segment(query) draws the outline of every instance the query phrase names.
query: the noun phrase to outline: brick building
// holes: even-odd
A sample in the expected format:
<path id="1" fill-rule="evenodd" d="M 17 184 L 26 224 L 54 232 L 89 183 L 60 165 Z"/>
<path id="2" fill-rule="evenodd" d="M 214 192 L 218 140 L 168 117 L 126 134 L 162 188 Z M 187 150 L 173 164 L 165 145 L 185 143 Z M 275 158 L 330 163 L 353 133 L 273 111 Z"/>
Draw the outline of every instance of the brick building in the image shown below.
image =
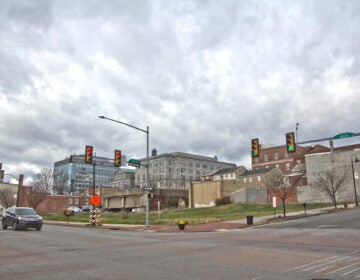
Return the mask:
<path id="1" fill-rule="evenodd" d="M 307 184 L 306 176 L 305 155 L 318 153 L 329 152 L 330 148 L 321 145 L 307 146 L 302 146 L 296 145 L 296 153 L 288 153 L 286 146 L 270 146 L 260 145 L 259 157 L 252 158 L 252 170 L 275 167 L 278 167 L 285 176 L 289 177 L 289 181 L 290 185 L 295 186 L 302 186 Z"/>
<path id="2" fill-rule="evenodd" d="M 305 164 L 305 155 L 308 154 L 318 153 L 325 152 L 329 152 L 330 148 L 320 145 L 309 146 L 305 146 L 305 147 L 297 145 L 295 153 L 287 153 L 287 149 L 285 145 L 283 146 L 270 146 L 260 145 L 259 157 L 252 158 L 252 169 L 260 169 L 273 167 L 277 167 L 281 170 L 284 175 L 291 174 L 294 168 L 298 165 Z"/>

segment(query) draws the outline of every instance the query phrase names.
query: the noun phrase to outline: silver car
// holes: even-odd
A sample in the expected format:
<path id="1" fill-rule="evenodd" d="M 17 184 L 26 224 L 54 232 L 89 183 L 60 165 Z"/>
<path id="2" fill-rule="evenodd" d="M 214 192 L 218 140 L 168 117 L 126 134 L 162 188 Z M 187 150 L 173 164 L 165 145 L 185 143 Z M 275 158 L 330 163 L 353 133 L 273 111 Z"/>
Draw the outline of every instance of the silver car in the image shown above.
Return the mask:
<path id="1" fill-rule="evenodd" d="M 14 230 L 21 229 L 34 228 L 37 230 L 41 230 L 43 222 L 42 217 L 36 213 L 36 212 L 33 208 L 25 207 L 11 207 L 6 210 L 6 211 L 2 219 L 2 229 L 6 230 L 8 226 L 12 227 Z"/>

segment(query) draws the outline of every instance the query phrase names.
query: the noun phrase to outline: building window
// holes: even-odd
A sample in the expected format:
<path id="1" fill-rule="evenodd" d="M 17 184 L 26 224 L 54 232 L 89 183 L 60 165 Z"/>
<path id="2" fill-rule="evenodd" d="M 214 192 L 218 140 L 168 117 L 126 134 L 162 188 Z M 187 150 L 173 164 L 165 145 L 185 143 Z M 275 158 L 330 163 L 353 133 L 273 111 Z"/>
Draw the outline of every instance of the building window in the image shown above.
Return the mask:
<path id="1" fill-rule="evenodd" d="M 75 198 L 75 204 L 79 204 L 79 199 L 77 198 Z"/>
<path id="2" fill-rule="evenodd" d="M 246 183 L 246 178 L 245 179 L 244 177 L 243 182 Z"/>
<path id="3" fill-rule="evenodd" d="M 286 170 L 290 170 L 290 163 L 288 161 L 286 164 Z"/>
<path id="4" fill-rule="evenodd" d="M 274 159 L 279 159 L 279 154 L 280 153 L 276 152 L 274 154 Z"/>
<path id="5" fill-rule="evenodd" d="M 268 154 L 264 154 L 264 161 L 268 161 Z"/>
<path id="6" fill-rule="evenodd" d="M 259 163 L 259 158 L 257 156 L 255 159 L 254 157 L 254 161 L 255 163 Z"/>
<path id="7" fill-rule="evenodd" d="M 250 184 L 252 182 L 252 178 L 250 176 L 249 180 Z"/>
<path id="8" fill-rule="evenodd" d="M 73 202 L 72 198 L 69 198 L 68 200 L 68 204 L 71 205 Z"/>
<path id="9" fill-rule="evenodd" d="M 280 168 L 279 165 L 280 164 L 275 164 L 275 167 Z"/>
<path id="10" fill-rule="evenodd" d="M 258 176 L 257 178 L 259 183 L 261 180 L 261 176 Z"/>

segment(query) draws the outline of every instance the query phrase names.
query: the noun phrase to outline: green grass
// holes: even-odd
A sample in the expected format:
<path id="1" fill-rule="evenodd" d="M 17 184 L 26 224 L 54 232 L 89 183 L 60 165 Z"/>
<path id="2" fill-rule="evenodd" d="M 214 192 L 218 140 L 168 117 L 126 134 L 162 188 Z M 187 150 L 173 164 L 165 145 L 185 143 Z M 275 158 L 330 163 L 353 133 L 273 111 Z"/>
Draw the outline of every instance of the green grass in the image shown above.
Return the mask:
<path id="1" fill-rule="evenodd" d="M 242 219 L 250 215 L 257 217 L 260 216 L 273 215 L 273 208 L 271 204 L 231 204 L 227 205 L 204 208 L 197 208 L 177 210 L 173 210 L 161 211 L 159 215 L 156 211 L 150 213 L 149 217 L 150 221 L 150 224 L 177 224 L 179 220 L 183 220 L 188 224 L 195 224 L 215 222 L 221 221 Z M 103 224 L 125 224 L 144 225 L 146 221 L 145 213 L 111 213 L 105 212 L 101 214 Z M 89 213 L 81 213 L 69 217 L 69 221 L 78 222 L 85 222 L 89 223 Z M 44 214 L 42 215 L 45 220 L 62 221 L 66 221 L 66 217 L 62 214 Z M 297 211 L 303 211 L 304 209 L 302 204 L 286 204 L 286 213 Z M 307 210 L 331 206 L 333 204 L 307 204 Z M 282 206 L 278 205 L 276 209 L 276 215 L 282 215 L 283 211 Z"/>

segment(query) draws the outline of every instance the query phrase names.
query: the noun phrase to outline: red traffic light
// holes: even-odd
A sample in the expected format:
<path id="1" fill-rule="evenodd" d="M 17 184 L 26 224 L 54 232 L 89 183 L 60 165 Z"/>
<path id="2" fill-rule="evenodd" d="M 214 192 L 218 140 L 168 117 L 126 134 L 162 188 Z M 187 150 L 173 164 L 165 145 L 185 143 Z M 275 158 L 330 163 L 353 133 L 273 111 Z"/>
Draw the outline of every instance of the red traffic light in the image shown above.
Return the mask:
<path id="1" fill-rule="evenodd" d="M 115 150 L 114 160 L 114 164 L 116 167 L 120 167 L 121 165 L 121 151 L 119 150 Z"/>
<path id="2" fill-rule="evenodd" d="M 93 156 L 93 147 L 91 146 L 86 146 L 85 153 L 85 163 L 92 164 Z"/>

